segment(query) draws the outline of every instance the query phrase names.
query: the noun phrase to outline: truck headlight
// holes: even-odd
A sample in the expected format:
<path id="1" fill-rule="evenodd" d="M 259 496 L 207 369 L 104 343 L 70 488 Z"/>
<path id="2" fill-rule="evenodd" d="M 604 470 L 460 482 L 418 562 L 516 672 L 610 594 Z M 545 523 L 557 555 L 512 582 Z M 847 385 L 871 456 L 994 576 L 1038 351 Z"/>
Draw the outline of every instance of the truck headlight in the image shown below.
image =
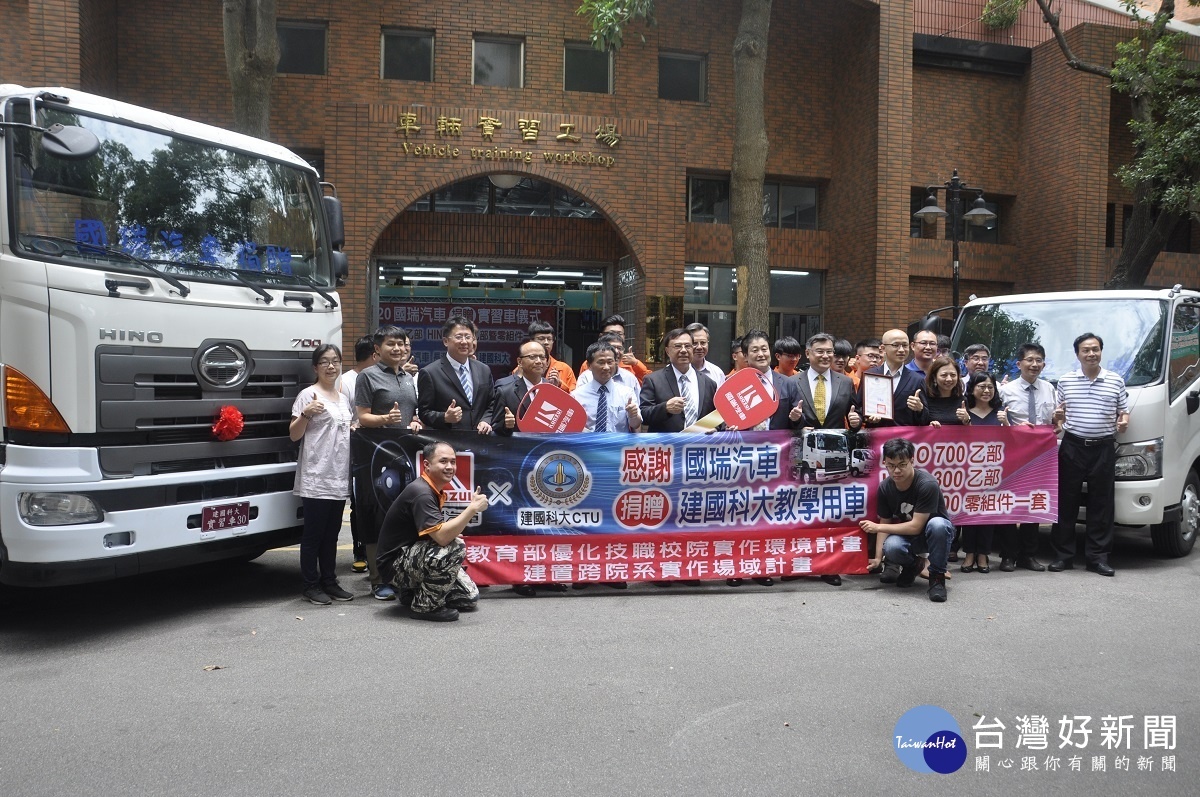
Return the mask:
<path id="1" fill-rule="evenodd" d="M 1115 471 L 1116 480 L 1137 480 L 1162 478 L 1162 457 L 1163 437 L 1148 441 L 1122 444 L 1118 447 Z"/>
<path id="2" fill-rule="evenodd" d="M 67 493 L 28 492 L 19 494 L 18 501 L 19 514 L 25 523 L 32 526 L 54 526 L 96 523 L 103 521 L 103 512 L 91 498 L 85 495 Z"/>

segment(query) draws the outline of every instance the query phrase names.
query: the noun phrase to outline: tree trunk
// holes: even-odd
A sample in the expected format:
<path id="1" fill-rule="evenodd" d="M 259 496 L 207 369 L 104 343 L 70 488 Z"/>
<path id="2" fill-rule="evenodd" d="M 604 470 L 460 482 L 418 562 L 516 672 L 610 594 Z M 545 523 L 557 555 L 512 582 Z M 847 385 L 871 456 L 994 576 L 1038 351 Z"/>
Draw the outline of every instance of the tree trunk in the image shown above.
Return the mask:
<path id="1" fill-rule="evenodd" d="M 742 333 L 751 328 L 767 330 L 770 284 L 768 248 L 763 219 L 763 186 L 768 150 L 764 110 L 764 84 L 771 0 L 743 0 L 742 13 L 733 53 L 734 68 L 735 144 L 731 167 L 731 220 L 734 261 L 738 280 L 737 301 L 737 328 Z"/>
<path id="2" fill-rule="evenodd" d="M 268 138 L 270 131 L 270 93 L 279 59 L 279 51 L 276 27 L 276 0 L 223 0 L 223 26 L 226 63 L 232 90 L 234 130 L 261 138 Z"/>
<path id="3" fill-rule="evenodd" d="M 1182 214 L 1169 212 L 1155 207 L 1155 186 L 1148 180 L 1143 180 L 1135 186 L 1133 211 L 1113 273 L 1103 287 L 1110 289 L 1135 288 L 1144 286 L 1158 256 L 1166 244 L 1171 233 L 1182 218 Z M 1149 121 L 1151 112 L 1149 97 L 1143 94 L 1131 96 L 1131 116 L 1134 121 Z"/>

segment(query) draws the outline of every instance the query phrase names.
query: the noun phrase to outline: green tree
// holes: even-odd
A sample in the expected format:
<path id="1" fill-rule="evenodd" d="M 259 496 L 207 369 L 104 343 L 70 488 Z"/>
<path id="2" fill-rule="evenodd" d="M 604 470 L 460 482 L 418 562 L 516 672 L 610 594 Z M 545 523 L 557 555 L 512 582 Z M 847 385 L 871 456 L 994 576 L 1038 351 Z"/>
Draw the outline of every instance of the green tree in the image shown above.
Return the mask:
<path id="1" fill-rule="evenodd" d="M 1200 98 L 1195 65 L 1187 63 L 1184 52 L 1189 40 L 1186 35 L 1167 28 L 1175 16 L 1176 0 L 1162 0 L 1156 12 L 1143 10 L 1135 0 L 1122 0 L 1126 11 L 1134 18 L 1136 27 L 1133 37 L 1119 44 L 1115 61 L 1109 67 L 1080 60 L 1071 50 L 1050 0 L 1036 0 L 1070 68 L 1107 78 L 1114 90 L 1129 97 L 1131 105 L 1131 127 L 1134 137 L 1134 159 L 1118 169 L 1117 175 L 1134 193 L 1133 211 L 1114 272 L 1105 285 L 1108 289 L 1143 286 L 1154 263 L 1177 224 L 1200 208 Z M 1189 5 L 1200 5 L 1200 0 L 1186 0 Z"/>
<path id="2" fill-rule="evenodd" d="M 731 165 L 730 208 L 734 263 L 738 278 L 737 306 L 738 328 L 743 331 L 750 328 L 768 329 L 769 283 L 769 263 L 766 234 L 763 222 L 763 186 L 769 145 L 764 114 L 764 85 L 771 0 L 743 0 L 739 24 L 733 47 L 734 87 L 734 145 Z M 577 12 L 591 19 L 593 30 L 591 40 L 598 49 L 618 50 L 621 46 L 626 29 L 637 21 L 655 25 L 655 0 L 582 0 Z"/>
<path id="3" fill-rule="evenodd" d="M 231 83 L 234 121 L 234 130 L 262 138 L 268 138 L 270 131 L 270 93 L 279 59 L 279 50 L 276 26 L 276 0 L 223 0 L 223 31 L 227 72 Z"/>

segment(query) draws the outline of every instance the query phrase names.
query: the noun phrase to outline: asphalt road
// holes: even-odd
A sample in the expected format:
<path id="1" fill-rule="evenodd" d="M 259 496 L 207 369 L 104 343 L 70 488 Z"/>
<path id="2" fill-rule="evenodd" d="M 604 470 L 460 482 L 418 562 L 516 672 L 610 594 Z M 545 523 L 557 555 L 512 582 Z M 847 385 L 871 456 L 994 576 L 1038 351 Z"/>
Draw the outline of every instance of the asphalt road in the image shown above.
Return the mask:
<path id="1" fill-rule="evenodd" d="M 481 611 L 452 624 L 426 624 L 369 597 L 365 578 L 348 573 L 349 551 L 340 553 L 354 602 L 319 608 L 299 600 L 297 552 L 273 551 L 250 564 L 210 566 L 69 589 L 0 592 L 0 795 L 170 795 L 917 794 L 1194 795 L 1200 792 L 1200 692 L 1196 685 L 1199 552 L 1184 560 L 1155 559 L 1145 538 L 1120 533 L 1111 580 L 1086 572 L 1000 574 L 954 574 L 947 604 L 930 604 L 920 581 L 909 591 L 881 586 L 874 577 L 851 577 L 838 589 L 810 579 L 773 586 L 604 589 L 524 599 L 500 587 L 485 591 Z M 969 749 L 964 767 L 950 775 L 911 773 L 894 754 L 893 734 L 899 716 L 923 703 L 942 707 L 956 720 Z M 1016 717 L 1034 715 L 1049 719 L 1048 750 L 1017 749 Z M 1145 716 L 1176 718 L 1175 750 L 1146 749 Z M 1101 717 L 1132 715 L 1129 748 L 1117 751 L 1101 746 Z M 1059 749 L 1060 717 L 1092 716 L 1087 747 Z M 979 748 L 995 731 L 971 726 L 1005 724 L 1001 749 Z M 1061 758 L 1059 771 L 1043 771 L 1048 754 Z M 1039 771 L 1021 771 L 1023 757 L 1033 755 Z M 1174 756 L 1176 772 L 1161 772 L 1165 755 Z M 1129 756 L 1131 771 L 1117 771 L 1118 755 Z M 1070 755 L 1081 755 L 1080 771 L 1070 772 Z M 976 771 L 981 755 L 988 755 L 989 771 Z M 1102 755 L 1106 771 L 1091 771 Z"/>

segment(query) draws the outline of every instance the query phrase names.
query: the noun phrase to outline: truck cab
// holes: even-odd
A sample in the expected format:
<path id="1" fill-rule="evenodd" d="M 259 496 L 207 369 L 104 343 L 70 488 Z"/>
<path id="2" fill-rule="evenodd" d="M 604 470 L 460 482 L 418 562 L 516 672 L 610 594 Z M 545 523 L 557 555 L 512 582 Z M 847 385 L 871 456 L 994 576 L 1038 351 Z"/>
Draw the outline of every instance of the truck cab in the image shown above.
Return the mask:
<path id="1" fill-rule="evenodd" d="M 1041 376 L 1055 384 L 1060 376 L 1079 367 L 1071 342 L 1081 333 L 1092 332 L 1103 340 L 1102 366 L 1123 376 L 1128 391 L 1130 410 L 1129 428 L 1117 438 L 1115 521 L 1122 526 L 1149 528 L 1156 551 L 1163 556 L 1181 557 L 1192 551 L 1200 521 L 1200 352 L 1200 293 L 1177 286 L 1168 290 L 1119 290 L 1059 292 L 997 296 L 972 300 L 965 306 L 954 327 L 951 348 L 959 353 L 975 342 L 988 345 L 997 380 L 1020 379 L 1015 353 L 1023 343 L 1038 343 L 1046 349 L 1046 366 Z"/>

